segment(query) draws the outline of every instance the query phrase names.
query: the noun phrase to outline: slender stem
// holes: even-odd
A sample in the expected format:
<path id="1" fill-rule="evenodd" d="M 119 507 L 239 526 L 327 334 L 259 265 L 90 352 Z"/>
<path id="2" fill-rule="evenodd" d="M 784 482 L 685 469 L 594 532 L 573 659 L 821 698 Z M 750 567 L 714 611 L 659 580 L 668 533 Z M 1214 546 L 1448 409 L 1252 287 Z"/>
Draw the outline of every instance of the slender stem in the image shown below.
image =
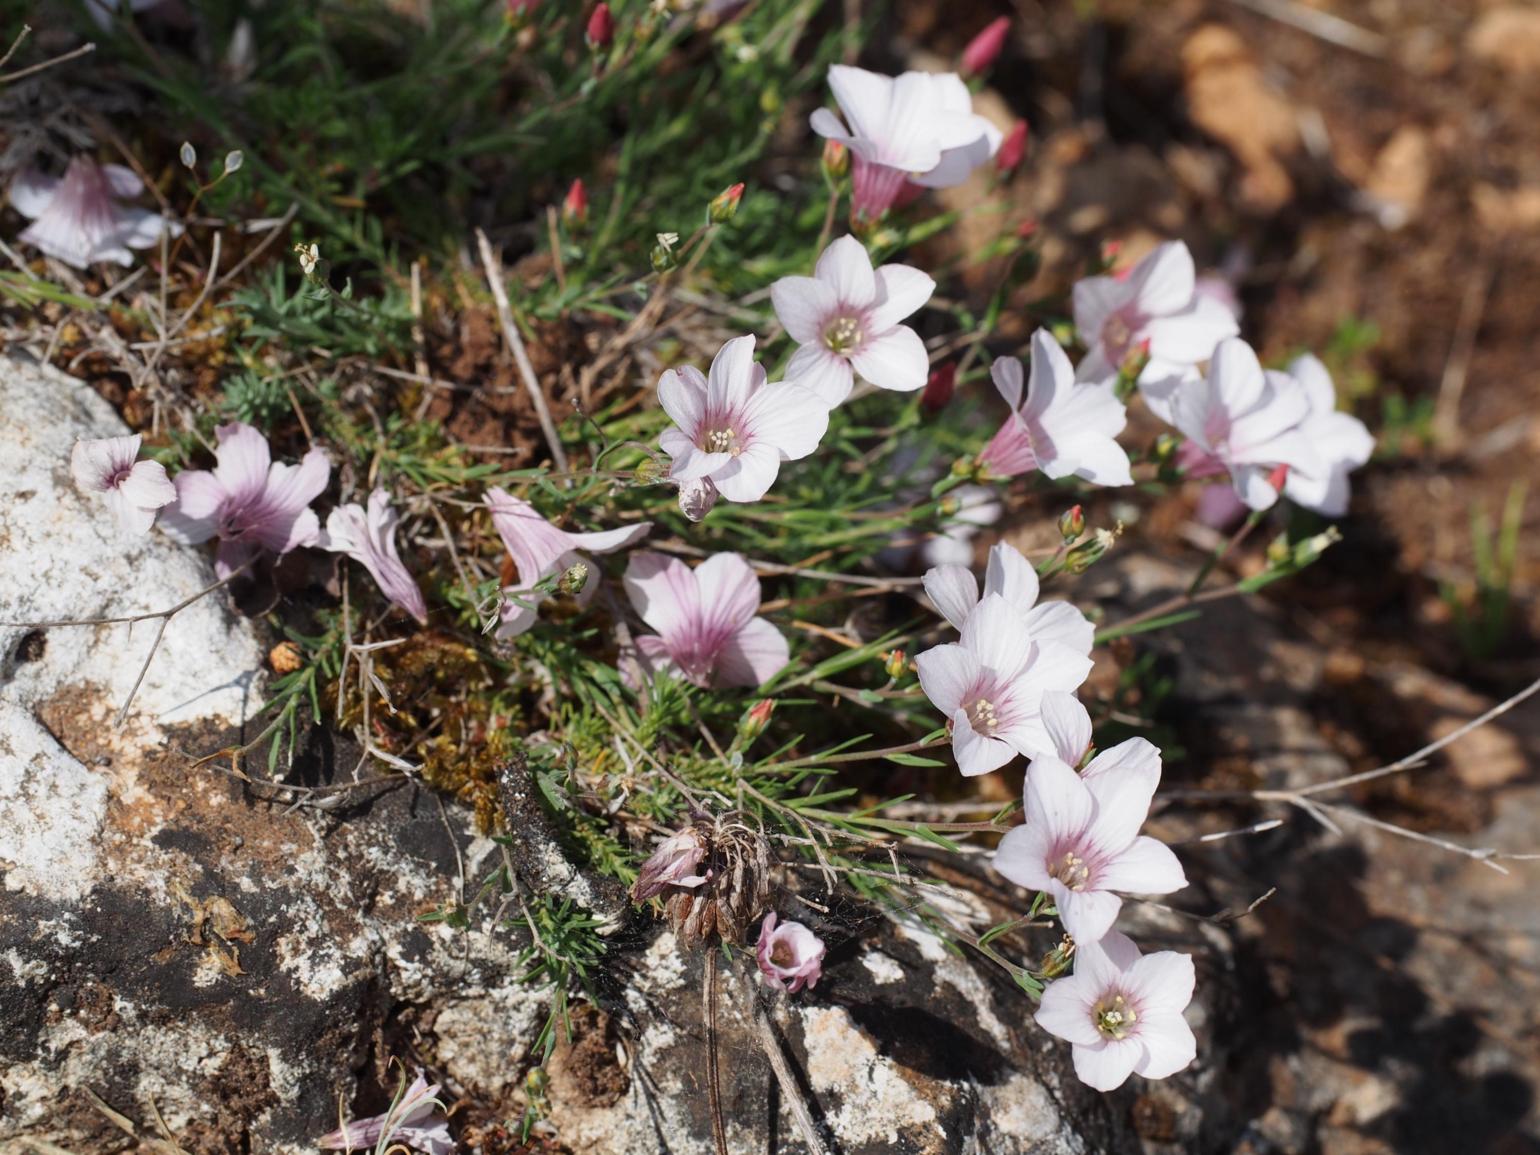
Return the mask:
<path id="1" fill-rule="evenodd" d="M 707 1077 L 713 1135 L 718 1155 L 729 1155 L 722 1109 L 718 1056 L 717 1005 L 717 969 L 716 962 L 717 946 L 712 944 L 706 950 L 704 982 L 704 1013 L 707 1036 Z"/>
<path id="2" fill-rule="evenodd" d="M 1255 510 L 1250 513 L 1240 528 L 1217 550 L 1211 555 L 1200 569 L 1187 591 L 1188 598 L 1196 596 L 1205 581 L 1214 568 L 1234 549 L 1238 547 L 1261 520 L 1265 511 Z"/>

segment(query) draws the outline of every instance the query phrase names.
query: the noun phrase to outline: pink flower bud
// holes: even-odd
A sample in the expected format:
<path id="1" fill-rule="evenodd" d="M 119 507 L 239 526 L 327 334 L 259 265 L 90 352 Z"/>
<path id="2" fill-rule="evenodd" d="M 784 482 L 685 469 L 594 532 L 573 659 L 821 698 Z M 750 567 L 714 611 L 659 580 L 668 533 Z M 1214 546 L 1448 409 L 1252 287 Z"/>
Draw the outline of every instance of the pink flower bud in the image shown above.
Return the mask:
<path id="1" fill-rule="evenodd" d="M 1010 29 L 1010 18 L 1002 16 L 990 23 L 969 42 L 962 55 L 960 72 L 965 76 L 977 76 L 987 71 L 995 62 L 1003 48 Z"/>
<path id="2" fill-rule="evenodd" d="M 588 199 L 583 181 L 579 178 L 573 181 L 563 200 L 561 211 L 562 219 L 571 227 L 580 227 L 586 223 L 588 218 Z"/>
<path id="3" fill-rule="evenodd" d="M 738 728 L 740 737 L 746 742 L 751 742 L 761 734 L 767 725 L 774 710 L 774 700 L 764 699 L 756 703 L 743 715 Z"/>
<path id="4" fill-rule="evenodd" d="M 996 155 L 995 161 L 997 171 L 1002 178 L 1008 178 L 1024 160 L 1027 147 L 1029 129 L 1026 120 L 1018 120 L 1004 139 Z"/>
<path id="5" fill-rule="evenodd" d="M 1277 491 L 1282 492 L 1288 477 L 1289 471 L 1289 465 L 1285 463 L 1274 466 L 1267 479 L 1267 484 Z"/>
<path id="6" fill-rule="evenodd" d="M 824 142 L 821 161 L 824 174 L 830 181 L 840 179 L 850 171 L 850 153 L 843 143 L 831 139 Z"/>
<path id="7" fill-rule="evenodd" d="M 933 370 L 930 374 L 921 396 L 920 404 L 923 411 L 932 415 L 940 412 L 950 401 L 955 391 L 956 377 L 956 365 L 952 362 L 944 362 Z"/>
<path id="8" fill-rule="evenodd" d="M 773 911 L 764 918 L 756 948 L 756 956 L 761 973 L 769 985 L 795 995 L 804 987 L 814 987 L 821 976 L 821 965 L 826 949 L 822 940 L 807 927 L 797 922 L 790 921 L 777 926 L 778 916 Z"/>
<path id="9" fill-rule="evenodd" d="M 1066 543 L 1072 543 L 1085 532 L 1086 524 L 1082 506 L 1078 504 L 1073 506 L 1059 518 L 1058 526 L 1061 536 Z"/>
<path id="10" fill-rule="evenodd" d="M 600 3 L 595 8 L 588 21 L 585 34 L 588 45 L 592 50 L 600 51 L 608 47 L 612 42 L 614 33 L 614 22 L 608 3 Z"/>
<path id="11" fill-rule="evenodd" d="M 744 183 L 740 182 L 731 186 L 713 198 L 708 207 L 708 222 L 712 224 L 720 224 L 731 220 L 736 214 L 745 187 Z"/>

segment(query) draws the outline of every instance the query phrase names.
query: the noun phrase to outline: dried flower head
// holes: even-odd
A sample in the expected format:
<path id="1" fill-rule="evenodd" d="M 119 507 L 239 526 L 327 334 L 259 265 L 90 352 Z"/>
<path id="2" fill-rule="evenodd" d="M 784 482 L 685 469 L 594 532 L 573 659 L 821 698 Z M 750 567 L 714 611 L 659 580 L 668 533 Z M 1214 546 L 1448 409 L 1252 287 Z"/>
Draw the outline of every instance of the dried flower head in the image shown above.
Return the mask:
<path id="1" fill-rule="evenodd" d="M 749 925 L 763 912 L 769 897 L 770 847 L 761 830 L 748 824 L 741 813 L 734 811 L 701 820 L 676 838 L 688 837 L 704 849 L 691 868 L 692 876 L 701 876 L 705 882 L 693 887 L 679 882 L 664 902 L 670 928 L 685 945 L 692 946 L 707 943 L 714 937 L 733 943 L 744 943 Z"/>

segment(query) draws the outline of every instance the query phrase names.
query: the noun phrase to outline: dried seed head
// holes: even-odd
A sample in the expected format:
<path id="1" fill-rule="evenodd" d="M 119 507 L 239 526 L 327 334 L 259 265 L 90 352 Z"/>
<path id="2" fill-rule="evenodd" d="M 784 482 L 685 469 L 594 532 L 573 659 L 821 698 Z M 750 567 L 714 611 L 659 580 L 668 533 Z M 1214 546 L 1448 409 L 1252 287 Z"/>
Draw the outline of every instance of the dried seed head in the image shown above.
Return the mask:
<path id="1" fill-rule="evenodd" d="M 704 884 L 673 889 L 666 895 L 665 908 L 669 924 L 683 944 L 693 946 L 707 943 L 715 938 L 738 944 L 745 942 L 749 925 L 764 911 L 769 899 L 770 847 L 762 833 L 735 811 L 697 822 L 688 832 L 705 850 L 694 871 L 705 878 Z"/>

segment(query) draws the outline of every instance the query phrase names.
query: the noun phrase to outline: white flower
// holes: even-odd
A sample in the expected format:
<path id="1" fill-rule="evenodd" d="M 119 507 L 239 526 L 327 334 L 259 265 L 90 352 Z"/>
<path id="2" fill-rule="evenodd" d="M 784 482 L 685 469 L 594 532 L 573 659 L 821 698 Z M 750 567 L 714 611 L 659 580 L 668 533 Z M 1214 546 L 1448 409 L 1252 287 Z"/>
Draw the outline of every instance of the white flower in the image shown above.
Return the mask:
<path id="1" fill-rule="evenodd" d="M 1067 602 L 1051 600 L 1037 605 L 1040 585 L 1036 570 L 1020 552 L 1002 541 L 991 548 L 987 564 L 983 595 L 1000 595 L 1020 614 L 1035 642 L 1058 642 L 1082 654 L 1089 654 L 1093 644 L 1094 628 L 1081 612 Z M 961 630 L 981 599 L 978 584 L 968 567 L 957 565 L 942 565 L 929 570 L 923 577 L 924 589 L 939 613 L 956 629 Z"/>
<path id="2" fill-rule="evenodd" d="M 71 469 L 76 485 L 82 492 L 102 494 L 123 529 L 135 534 L 147 534 L 155 519 L 157 510 L 176 500 L 176 490 L 159 462 L 137 460 L 141 439 L 139 434 L 106 438 L 77 440 L 72 452 Z"/>
<path id="3" fill-rule="evenodd" d="M 990 593 L 983 598 L 964 623 L 959 643 L 939 645 L 917 656 L 916 665 L 923 692 L 951 720 L 953 748 L 960 772 L 969 777 L 987 773 L 1008 763 L 1018 754 L 1033 755 L 1054 748 L 1041 717 L 1041 700 L 1047 691 L 1072 691 L 1084 681 L 1091 669 L 1090 659 L 1059 643 L 1034 641 L 1022 614 L 1001 595 Z"/>
<path id="4" fill-rule="evenodd" d="M 990 121 L 973 113 L 971 96 L 965 82 L 955 74 L 908 72 L 894 78 L 843 65 L 832 65 L 828 79 L 845 122 L 828 109 L 817 109 L 809 120 L 814 131 L 851 149 L 853 210 L 857 216 L 874 219 L 888 211 L 906 181 L 934 189 L 962 184 L 973 170 L 991 160 L 1004 136 Z"/>
<path id="5" fill-rule="evenodd" d="M 814 391 L 796 382 L 769 383 L 764 369 L 753 360 L 755 337 L 745 336 L 727 341 L 713 360 L 708 378 L 691 365 L 664 372 L 657 385 L 660 404 L 677 426 L 662 433 L 659 446 L 673 459 L 669 477 L 682 485 L 708 478 L 723 498 L 731 502 L 754 502 L 762 498 L 777 478 L 781 462 L 810 456 L 828 428 L 828 408 Z"/>
<path id="6" fill-rule="evenodd" d="M 777 280 L 770 289 L 777 316 L 799 347 L 786 367 L 786 378 L 813 389 L 831 408 L 843 402 L 853 389 L 853 370 L 877 387 L 897 391 L 913 391 L 924 387 L 929 377 L 929 356 L 914 329 L 897 323 L 921 308 L 934 292 L 935 282 L 927 275 L 906 265 L 888 264 L 874 270 L 865 247 L 851 235 L 833 241 L 818 258 L 814 277 L 790 276 Z"/>
<path id="7" fill-rule="evenodd" d="M 1309 412 L 1299 428 L 1319 456 L 1322 469 L 1315 473 L 1307 473 L 1303 468 L 1291 469 L 1285 483 L 1284 494 L 1298 504 L 1327 516 L 1337 517 L 1346 514 L 1350 495 L 1349 473 L 1369 461 L 1376 442 L 1361 420 L 1337 410 L 1335 389 L 1327 368 L 1314 356 L 1305 354 L 1290 364 L 1285 372 L 1301 386 L 1309 405 Z"/>
<path id="8" fill-rule="evenodd" d="M 1196 1056 L 1196 1039 L 1182 1015 L 1195 989 L 1195 971 L 1191 957 L 1166 950 L 1142 956 L 1130 939 L 1115 931 L 1098 942 L 1077 943 L 1073 975 L 1054 980 L 1045 990 L 1034 1019 L 1048 1032 L 1071 1043 L 1076 1076 L 1096 1090 L 1109 1091 L 1121 1086 L 1132 1072 L 1151 1079 L 1165 1078 L 1187 1067 Z"/>
<path id="9" fill-rule="evenodd" d="M 1164 420 L 1170 420 L 1170 398 L 1178 383 L 1193 376 L 1195 366 L 1210 357 L 1219 342 L 1240 332 L 1234 313 L 1211 295 L 1197 294 L 1194 262 L 1186 245 L 1178 241 L 1161 244 L 1132 268 L 1116 274 L 1091 277 L 1077 282 L 1072 292 L 1075 325 L 1088 351 L 1077 372 L 1081 380 L 1101 381 L 1114 376 L 1130 355 L 1147 342 L 1149 359 L 1139 378 L 1140 390 L 1152 412 Z"/>
<path id="10" fill-rule="evenodd" d="M 1172 421 L 1187 438 L 1178 458 L 1192 478 L 1228 473 L 1239 498 L 1254 511 L 1270 508 L 1278 498 L 1279 467 L 1317 477 L 1327 471 L 1321 457 L 1301 425 L 1312 409 L 1303 384 L 1281 373 L 1265 374 L 1252 348 L 1237 337 L 1220 342 L 1211 359 L 1208 376 L 1183 382 L 1171 400 Z"/>
<path id="11" fill-rule="evenodd" d="M 117 199 L 135 197 L 143 193 L 144 185 L 130 169 L 115 165 L 101 166 L 86 156 L 73 159 L 62 178 L 52 178 L 30 171 L 19 175 L 8 190 L 11 205 L 34 222 L 20 234 L 20 240 L 77 269 L 87 269 L 93 262 L 110 261 L 127 267 L 134 260 L 129 250 L 152 247 L 166 230 L 177 236 L 181 227 L 148 210 L 119 204 Z"/>
<path id="12" fill-rule="evenodd" d="M 994 475 L 1006 479 L 1037 469 L 1053 480 L 1074 475 L 1098 485 L 1115 486 L 1132 484 L 1129 458 L 1115 438 L 1126 425 L 1126 408 L 1116 395 L 1114 378 L 1078 381 L 1067 356 L 1048 330 L 1039 328 L 1031 338 L 1031 369 L 1024 396 L 1022 364 L 1016 357 L 997 358 L 991 368 L 992 379 L 1012 412 L 978 459 Z"/>

